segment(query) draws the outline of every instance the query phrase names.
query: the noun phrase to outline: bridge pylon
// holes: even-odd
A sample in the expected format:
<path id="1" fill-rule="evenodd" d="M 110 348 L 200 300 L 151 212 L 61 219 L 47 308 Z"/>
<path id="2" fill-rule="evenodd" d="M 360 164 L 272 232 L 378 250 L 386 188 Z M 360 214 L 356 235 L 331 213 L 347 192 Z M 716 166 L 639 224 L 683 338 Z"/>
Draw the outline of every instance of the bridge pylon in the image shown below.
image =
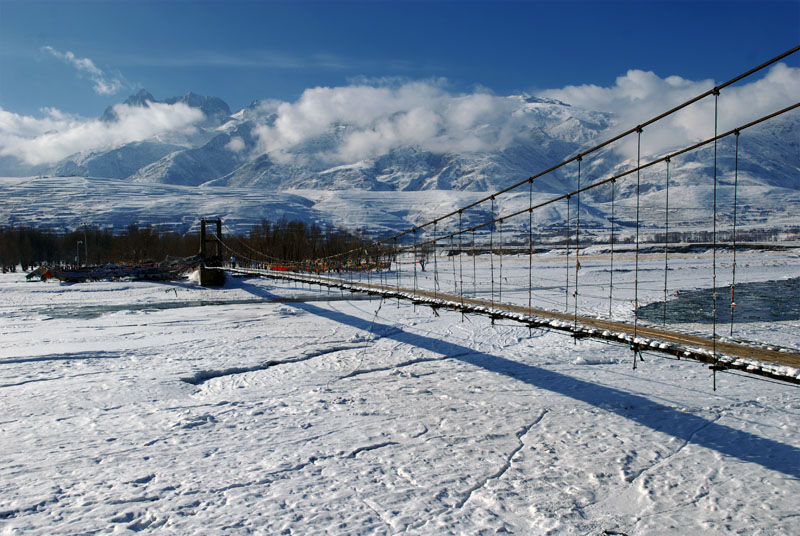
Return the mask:
<path id="1" fill-rule="evenodd" d="M 224 285 L 225 275 L 221 267 L 223 263 L 222 254 L 222 219 L 208 219 L 202 218 L 200 230 L 200 255 L 201 259 L 200 272 L 200 282 L 201 286 L 220 286 Z M 216 224 L 216 236 L 209 237 L 205 226 L 212 223 Z M 209 256 L 208 242 L 212 243 L 214 254 Z"/>

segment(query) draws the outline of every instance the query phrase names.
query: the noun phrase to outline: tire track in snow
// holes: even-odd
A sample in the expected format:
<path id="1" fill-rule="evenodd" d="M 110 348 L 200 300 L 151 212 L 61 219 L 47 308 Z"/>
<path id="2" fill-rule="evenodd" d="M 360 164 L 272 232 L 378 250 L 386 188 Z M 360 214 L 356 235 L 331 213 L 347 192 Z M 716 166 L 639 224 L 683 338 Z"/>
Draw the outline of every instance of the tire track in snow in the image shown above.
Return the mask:
<path id="1" fill-rule="evenodd" d="M 420 363 L 435 362 L 457 357 L 468 354 L 463 354 L 455 356 L 449 356 L 425 358 L 419 358 L 392 365 L 367 369 L 357 369 L 339 378 L 340 380 L 366 374 L 369 374 L 394 370 Z"/>
<path id="2" fill-rule="evenodd" d="M 500 478 L 510 469 L 513 459 L 516 455 L 525 445 L 523 437 L 528 434 L 530 430 L 540 422 L 549 411 L 545 408 L 537 418 L 527 425 L 522 427 L 516 434 L 519 444 L 515 449 L 510 452 L 505 461 L 498 471 L 485 477 L 483 480 L 476 483 L 465 492 L 463 497 L 453 506 L 459 510 L 469 501 L 475 492 L 486 486 L 489 482 Z"/>
<path id="3" fill-rule="evenodd" d="M 641 470 L 632 477 L 630 475 L 626 478 L 630 481 L 630 487 L 633 487 L 636 482 L 644 475 L 648 474 L 666 463 L 685 449 L 689 445 L 691 444 L 695 436 L 703 430 L 721 419 L 723 415 L 717 415 L 714 419 L 707 422 L 698 428 L 675 450 L 651 465 Z"/>
<path id="4" fill-rule="evenodd" d="M 344 457 L 349 458 L 354 458 L 360 453 L 374 450 L 385 447 L 400 444 L 395 441 L 386 441 L 382 442 L 357 448 Z"/>
<path id="5" fill-rule="evenodd" d="M 580 507 L 581 512 L 585 512 L 591 509 L 603 508 L 605 504 L 611 501 L 620 501 L 621 496 L 631 493 L 641 494 L 635 490 L 637 483 L 642 477 L 651 473 L 668 462 L 680 453 L 691 444 L 695 436 L 707 427 L 720 420 L 724 416 L 720 414 L 716 416 L 713 420 L 706 423 L 695 430 L 692 433 L 680 446 L 670 453 L 666 455 L 649 466 L 642 469 L 633 475 L 629 475 L 623 479 L 629 483 L 627 487 L 617 494 L 607 496 L 601 499 Z M 672 512 L 695 504 L 707 494 L 707 493 L 696 496 L 690 500 L 674 505 L 662 510 L 636 515 L 630 525 L 634 527 L 639 523 L 644 520 L 651 517 Z"/>
<path id="6" fill-rule="evenodd" d="M 276 469 L 265 473 L 264 477 L 257 480 L 243 482 L 233 483 L 223 487 L 203 491 L 213 494 L 223 493 L 234 489 L 238 489 L 256 486 L 262 486 L 269 485 L 280 479 L 290 478 L 294 474 L 303 470 L 310 466 L 323 462 L 331 460 L 343 460 L 356 458 L 358 454 L 375 450 L 386 447 L 401 444 L 395 441 L 385 441 L 356 448 L 348 453 L 340 452 L 335 454 L 319 455 L 312 455 L 307 460 L 298 462 L 288 467 Z"/>
<path id="7" fill-rule="evenodd" d="M 191 376 L 180 378 L 183 382 L 198 386 L 212 379 L 227 376 L 235 375 L 264 370 L 275 366 L 293 364 L 305 361 L 328 354 L 355 349 L 362 348 L 362 345 L 342 345 L 309 352 L 305 353 L 298 357 L 284 360 L 271 360 L 247 367 L 232 367 L 224 369 L 199 371 Z"/>
<path id="8" fill-rule="evenodd" d="M 714 423 L 722 419 L 724 415 L 719 414 L 712 420 L 697 429 L 674 451 L 650 466 L 641 470 L 630 482 L 629 490 L 633 489 L 637 482 L 643 475 L 647 475 L 665 464 L 681 452 L 692 443 L 695 436 Z M 633 528 L 645 519 L 673 511 L 677 509 L 696 504 L 697 502 L 708 495 L 708 490 L 703 493 L 697 494 L 689 501 L 684 504 L 657 511 L 641 514 L 636 516 L 632 523 Z M 718 467 L 715 471 L 719 472 Z"/>
<path id="9" fill-rule="evenodd" d="M 378 508 L 377 504 L 373 500 L 367 499 L 362 499 L 362 503 L 375 513 L 381 521 L 389 531 L 391 533 L 398 533 L 397 528 L 391 523 L 391 519 L 387 518 L 385 513 L 381 512 Z"/>

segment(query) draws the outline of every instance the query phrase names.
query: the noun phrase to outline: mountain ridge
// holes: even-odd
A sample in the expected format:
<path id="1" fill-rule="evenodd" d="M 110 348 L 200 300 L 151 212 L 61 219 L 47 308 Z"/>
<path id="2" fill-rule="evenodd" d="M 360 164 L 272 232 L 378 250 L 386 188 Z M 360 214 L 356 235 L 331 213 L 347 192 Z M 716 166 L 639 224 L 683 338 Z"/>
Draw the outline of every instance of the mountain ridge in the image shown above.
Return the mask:
<path id="1" fill-rule="evenodd" d="M 620 127 L 618 118 L 609 113 L 586 110 L 555 100 L 523 95 L 495 98 L 472 116 L 478 118 L 463 128 L 444 123 L 447 111 L 416 129 L 401 130 L 405 121 L 412 122 L 413 112 L 400 111 L 361 122 L 339 118 L 305 128 L 291 144 L 276 143 L 276 135 L 285 125 L 286 110 L 272 102 L 253 101 L 249 106 L 232 114 L 222 99 L 189 93 L 159 101 L 144 89 L 121 103 L 126 106 L 147 107 L 153 103 L 180 104 L 203 111 L 203 117 L 189 133 L 159 136 L 85 154 L 75 154 L 48 168 L 29 168 L 30 175 L 51 175 L 78 182 L 80 176 L 111 180 L 97 183 L 102 190 L 128 188 L 123 184 L 136 184 L 137 204 L 144 213 L 139 221 L 169 221 L 185 230 L 185 215 L 164 215 L 158 195 L 185 195 L 194 189 L 202 196 L 220 196 L 228 205 L 235 200 L 226 191 L 242 197 L 304 191 L 290 203 L 292 214 L 309 221 L 339 221 L 339 216 L 319 207 L 307 212 L 316 202 L 351 214 L 343 223 L 385 231 L 401 224 L 413 227 L 422 221 L 411 205 L 399 213 L 392 210 L 392 200 L 405 191 L 416 204 L 426 200 L 424 192 L 434 192 L 437 199 L 474 199 L 506 188 L 596 145 Z M 670 172 L 671 203 L 699 217 L 707 217 L 707 208 L 696 209 L 708 201 L 715 173 L 725 189 L 720 198 L 727 198 L 736 172 L 744 188 L 740 194 L 742 206 L 756 207 L 765 202 L 777 211 L 776 222 L 789 222 L 777 200 L 782 197 L 793 205 L 800 196 L 800 114 L 793 111 L 742 132 L 736 160 L 733 135 L 719 142 L 716 159 L 711 145 L 673 159 Z M 582 161 L 581 187 L 634 168 L 636 162 L 612 145 L 592 153 Z M 535 179 L 536 195 L 560 196 L 578 188 L 577 165 L 568 165 Z M 654 211 L 665 201 L 665 165 L 644 170 L 640 193 Z M 585 200 L 595 205 L 584 216 L 601 227 L 611 220 L 610 185 L 585 192 Z M 630 209 L 636 190 L 634 181 L 621 181 L 615 190 L 618 210 Z M 387 214 L 385 218 L 363 214 L 350 205 L 365 198 Z M 236 221 L 246 222 L 270 215 L 253 209 L 250 215 L 232 210 Z M 153 218 L 142 198 L 150 190 L 162 215 Z M 565 217 L 565 207 L 551 206 L 541 223 Z M 527 195 L 512 195 L 505 205 L 512 209 L 527 201 Z M 369 142 L 389 140 L 383 147 L 357 146 L 369 135 Z M 439 124 L 426 139 L 416 133 L 429 124 Z M 117 120 L 112 106 L 99 118 L 105 122 Z M 119 211 L 136 221 L 135 206 Z M 454 100 L 449 106 L 474 106 L 474 102 Z M 27 190 L 19 194 L 29 203 L 35 201 Z M 326 198 L 308 192 L 337 192 Z M 19 221 L 19 213 L 5 219 L 5 223 Z M 296 203 L 300 199 L 321 199 L 310 204 Z M 39 213 L 34 220 L 47 221 L 46 215 Z M 122 197 L 106 193 L 119 202 Z M 651 160 L 665 153 L 646 156 Z M 384 195 L 386 202 L 374 201 Z"/>

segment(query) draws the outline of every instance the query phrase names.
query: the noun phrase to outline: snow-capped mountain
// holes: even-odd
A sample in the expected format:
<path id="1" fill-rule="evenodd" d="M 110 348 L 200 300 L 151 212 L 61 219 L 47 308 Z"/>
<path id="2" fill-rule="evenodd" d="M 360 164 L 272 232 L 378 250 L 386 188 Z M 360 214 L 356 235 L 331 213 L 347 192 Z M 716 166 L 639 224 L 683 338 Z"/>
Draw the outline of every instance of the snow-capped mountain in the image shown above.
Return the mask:
<path id="1" fill-rule="evenodd" d="M 179 105 L 200 117 L 187 128 L 162 131 L 148 138 L 71 156 L 49 167 L 23 165 L 4 156 L 3 175 L 50 175 L 64 178 L 45 181 L 73 204 L 83 209 L 67 211 L 49 207 L 61 216 L 44 214 L 46 204 L 36 203 L 33 181 L 7 181 L 3 224 L 32 222 L 70 226 L 69 212 L 82 221 L 93 217 L 81 190 L 72 185 L 90 185 L 95 194 L 116 201 L 104 209 L 103 225 L 169 222 L 185 232 L 198 217 L 226 213 L 243 229 L 262 218 L 273 219 L 277 211 L 306 221 L 328 222 L 381 232 L 404 229 L 519 182 L 629 128 L 609 113 L 581 109 L 556 100 L 526 96 L 453 98 L 430 107 L 408 107 L 370 116 L 370 102 L 345 114 L 322 107 L 303 109 L 304 105 L 256 101 L 234 114 L 221 99 L 192 93 L 159 101 L 144 89 L 120 105 L 108 108 L 98 121 L 112 126 L 131 110 Z M 716 158 L 720 205 L 731 202 L 734 167 L 738 166 L 738 203 L 753 210 L 741 221 L 768 226 L 790 225 L 800 199 L 800 113 L 793 111 L 743 132 L 736 162 L 732 136 L 719 142 Z M 686 227 L 708 223 L 714 172 L 714 149 L 709 145 L 670 162 L 670 209 Z M 636 159 L 616 146 L 609 146 L 583 159 L 581 186 L 630 170 Z M 666 200 L 666 168 L 660 164 L 642 173 L 641 206 L 656 228 Z M 611 186 L 587 191 L 581 211 L 582 224 L 599 228 L 608 227 L 611 209 Z M 558 195 L 577 189 L 577 168 L 572 164 L 536 179 L 536 195 Z M 615 208 L 618 220 L 631 219 L 637 185 L 633 176 L 617 182 Z M 538 212 L 533 219 L 540 225 L 558 225 L 569 209 L 564 202 Z M 498 213 L 520 210 L 528 201 L 528 193 L 519 191 L 498 198 Z M 276 211 L 282 191 L 292 193 L 284 210 Z M 248 199 L 245 211 L 235 208 L 238 199 Z M 669 152 L 663 148 L 643 160 L 651 160 Z M 259 198 L 270 210 L 256 209 Z M 180 195 L 180 204 L 167 201 Z"/>
<path id="2" fill-rule="evenodd" d="M 522 116 L 515 121 L 513 133 L 487 132 L 498 127 L 483 124 L 481 136 L 509 140 L 489 150 L 435 151 L 411 144 L 394 147 L 382 154 L 352 161 L 336 161 L 329 156 L 358 128 L 343 122 L 332 124 L 324 131 L 295 145 L 280 159 L 259 150 L 259 129 L 273 127 L 277 118 L 274 113 L 260 111 L 261 103 L 257 102 L 233 115 L 221 99 L 193 94 L 159 101 L 144 89 L 125 100 L 124 105 L 140 107 L 156 102 L 172 103 L 182 102 L 203 112 L 205 118 L 192 138 L 164 136 L 103 151 L 73 155 L 56 165 L 50 172 L 59 176 L 85 175 L 161 184 L 251 187 L 272 191 L 295 189 L 410 191 L 435 189 L 481 191 L 500 189 L 574 153 L 613 124 L 609 114 L 574 109 L 560 102 L 526 97 L 508 97 L 517 107 Z M 110 106 L 100 118 L 106 123 L 117 120 L 116 110 Z"/>
<path id="3" fill-rule="evenodd" d="M 146 90 L 142 89 L 137 93 L 127 98 L 122 104 L 133 107 L 145 107 L 150 103 L 156 103 L 161 102 L 168 104 L 183 103 L 190 107 L 200 109 L 203 113 L 205 118 L 202 126 L 211 127 L 218 126 L 228 118 L 231 114 L 230 108 L 222 99 L 215 97 L 203 96 L 190 92 L 183 96 L 178 96 L 169 98 L 163 101 L 158 100 Z M 118 120 L 119 116 L 114 107 L 107 107 L 100 119 L 106 122 L 112 122 Z"/>

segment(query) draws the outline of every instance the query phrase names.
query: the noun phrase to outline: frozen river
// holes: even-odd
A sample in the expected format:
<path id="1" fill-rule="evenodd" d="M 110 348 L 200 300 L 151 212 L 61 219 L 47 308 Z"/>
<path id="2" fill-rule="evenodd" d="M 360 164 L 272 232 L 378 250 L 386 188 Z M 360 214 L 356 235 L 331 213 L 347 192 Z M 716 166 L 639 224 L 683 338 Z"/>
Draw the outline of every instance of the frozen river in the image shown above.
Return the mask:
<path id="1" fill-rule="evenodd" d="M 715 393 L 707 366 L 650 355 L 633 372 L 628 348 L 490 320 L 380 299 L 369 300 L 261 279 L 236 279 L 219 289 L 200 288 L 192 283 L 106 282 L 75 284 L 28 282 L 21 273 L 0 275 L 0 534 L 93 534 L 142 532 L 164 534 L 604 534 L 789 534 L 796 532 L 800 474 L 800 388 L 733 374 L 718 374 Z M 742 283 L 798 276 L 800 261 L 795 254 L 777 254 L 770 258 L 752 256 L 752 269 L 742 268 Z M 581 275 L 587 285 L 581 306 L 600 315 L 608 313 L 609 304 L 602 289 L 603 263 L 587 257 Z M 559 260 L 536 260 L 540 297 L 563 305 Z M 769 326 L 757 323 L 736 326 L 747 337 L 770 333 L 785 345 L 797 347 L 797 319 Z M 505 262 L 508 298 L 528 299 L 521 290 L 528 258 Z M 705 259 L 676 260 L 675 289 L 703 288 L 692 267 Z M 629 299 L 622 295 L 613 310 L 619 318 L 629 313 Z M 659 300 L 656 276 L 652 288 L 644 286 L 644 303 Z"/>

